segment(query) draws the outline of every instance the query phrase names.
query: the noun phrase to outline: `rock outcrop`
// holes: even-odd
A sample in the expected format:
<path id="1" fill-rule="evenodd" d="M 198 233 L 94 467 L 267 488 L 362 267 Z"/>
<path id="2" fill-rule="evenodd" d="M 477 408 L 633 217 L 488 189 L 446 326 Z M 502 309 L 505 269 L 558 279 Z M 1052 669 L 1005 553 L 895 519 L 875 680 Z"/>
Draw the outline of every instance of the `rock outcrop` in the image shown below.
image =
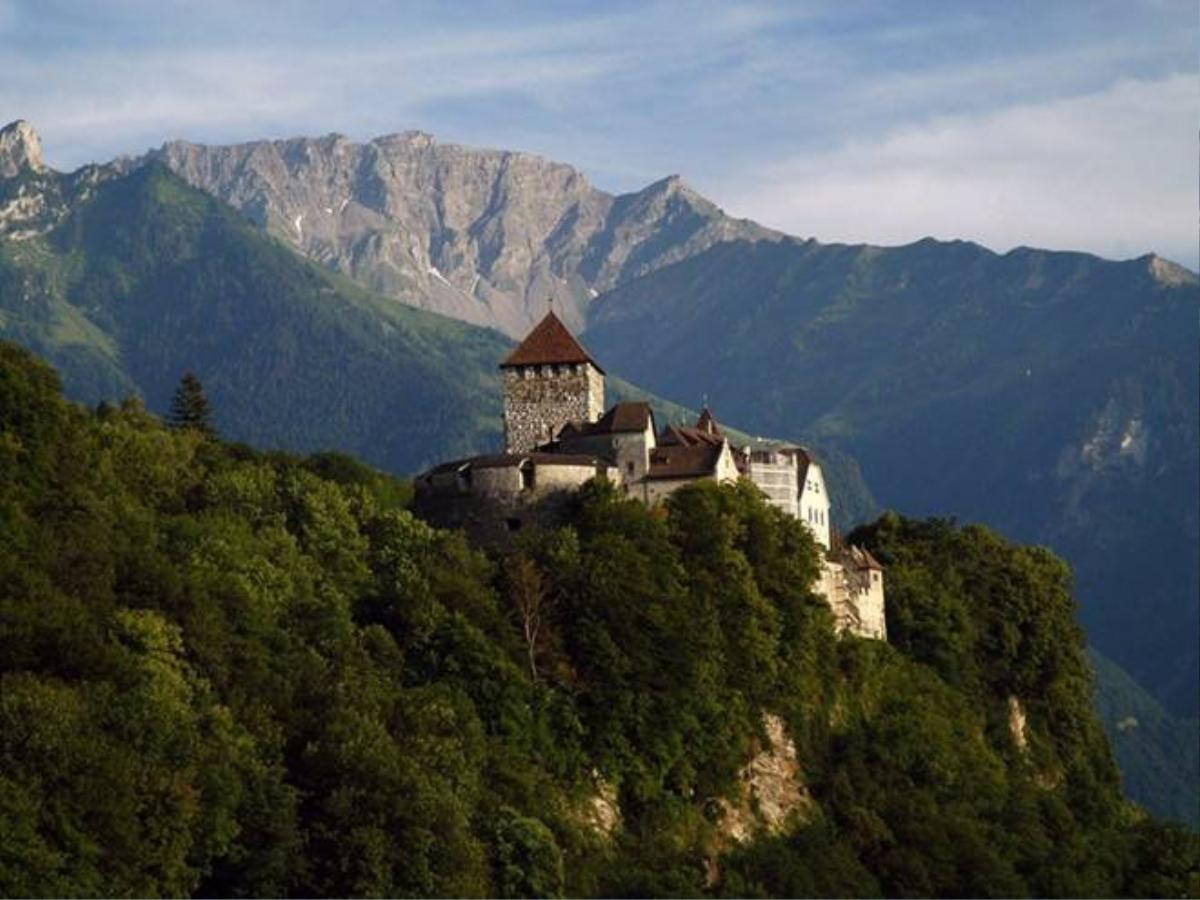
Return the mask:
<path id="1" fill-rule="evenodd" d="M 23 120 L 16 120 L 0 129 L 0 238 L 21 241 L 46 233 L 62 221 L 74 207 L 88 198 L 97 184 L 116 173 L 115 167 L 86 166 L 70 174 L 62 174 L 46 166 L 43 158 L 40 138 L 30 124 Z"/>
<path id="2" fill-rule="evenodd" d="M 151 159 L 160 161 L 194 185 L 222 199 L 303 254 L 324 263 L 373 290 L 417 307 L 519 336 L 544 315 L 549 299 L 569 327 L 581 331 L 586 306 L 594 296 L 616 285 L 729 240 L 780 240 L 784 236 L 750 222 L 731 218 L 673 175 L 635 193 L 617 196 L 595 189 L 577 169 L 528 154 L 441 144 L 424 132 L 408 131 L 357 144 L 340 135 L 218 146 L 173 142 L 140 158 L 121 161 L 126 169 Z"/>
<path id="3" fill-rule="evenodd" d="M 0 178 L 10 178 L 27 169 L 36 172 L 45 171 L 40 139 L 32 127 L 25 120 L 17 120 L 0 129 Z"/>
<path id="4" fill-rule="evenodd" d="M 794 742 L 786 733 L 784 722 L 776 715 L 766 714 L 763 720 L 769 744 L 742 769 L 739 796 L 735 803 L 722 801 L 721 833 L 735 843 L 744 843 L 760 831 L 773 835 L 782 833 L 793 816 L 804 822 L 816 805 L 804 784 Z"/>

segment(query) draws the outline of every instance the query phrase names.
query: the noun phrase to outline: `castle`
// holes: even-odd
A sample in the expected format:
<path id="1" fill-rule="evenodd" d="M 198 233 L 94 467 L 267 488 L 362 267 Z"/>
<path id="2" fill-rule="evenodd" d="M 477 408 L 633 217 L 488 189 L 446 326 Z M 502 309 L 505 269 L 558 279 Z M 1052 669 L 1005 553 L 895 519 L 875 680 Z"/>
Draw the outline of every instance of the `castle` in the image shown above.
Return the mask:
<path id="1" fill-rule="evenodd" d="M 531 524 L 553 525 L 571 491 L 597 476 L 615 484 L 627 495 L 654 506 L 684 485 L 703 479 L 723 483 L 745 478 L 757 485 L 773 505 L 804 523 L 824 550 L 821 574 L 813 589 L 827 598 L 840 631 L 885 640 L 883 567 L 863 548 L 842 545 L 829 522 L 831 504 L 820 463 L 803 447 L 769 443 L 734 446 L 706 407 L 694 426 L 668 425 L 660 431 L 649 403 L 621 402 L 604 412 L 604 370 L 551 310 L 500 365 L 504 389 L 504 452 L 445 462 L 417 477 L 415 503 L 422 515 L 442 526 L 463 528 L 485 542 L 502 542 L 508 534 Z"/>

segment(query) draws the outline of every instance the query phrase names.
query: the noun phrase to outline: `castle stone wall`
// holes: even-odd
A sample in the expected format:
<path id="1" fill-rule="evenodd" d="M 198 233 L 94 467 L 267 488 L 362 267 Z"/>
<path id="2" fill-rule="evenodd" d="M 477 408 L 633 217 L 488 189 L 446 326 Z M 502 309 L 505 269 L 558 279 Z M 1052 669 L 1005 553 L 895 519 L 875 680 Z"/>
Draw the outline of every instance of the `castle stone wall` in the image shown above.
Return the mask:
<path id="1" fill-rule="evenodd" d="M 507 452 L 527 452 L 553 439 L 562 426 L 571 421 L 595 422 L 603 412 L 604 396 L 603 375 L 589 363 L 510 367 L 503 370 L 505 439 Z"/>
<path id="2" fill-rule="evenodd" d="M 883 574 L 878 570 L 849 567 L 839 562 L 824 560 L 815 590 L 824 596 L 832 611 L 838 632 L 847 631 L 858 636 L 883 640 L 887 639 L 886 628 Z"/>

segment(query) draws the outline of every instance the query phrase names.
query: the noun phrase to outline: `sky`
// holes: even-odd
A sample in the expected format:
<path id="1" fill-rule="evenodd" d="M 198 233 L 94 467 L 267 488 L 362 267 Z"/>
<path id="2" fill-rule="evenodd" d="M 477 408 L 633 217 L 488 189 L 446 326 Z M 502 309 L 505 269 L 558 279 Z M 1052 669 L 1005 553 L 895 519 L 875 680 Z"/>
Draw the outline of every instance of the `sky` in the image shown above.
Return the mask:
<path id="1" fill-rule="evenodd" d="M 1200 124 L 1200 12 L 1194 0 L 855 2 L 444 2 L 172 0 L 0 0 L 0 120 L 26 119 L 41 133 L 47 161 L 61 170 L 142 151 L 172 139 L 220 143 L 338 132 L 357 140 L 416 128 L 443 141 L 532 152 L 577 166 L 601 189 L 622 193 L 675 173 L 727 211 L 800 236 L 833 241 L 903 244 L 925 237 L 972 239 L 1001 253 L 1019 245 L 1088 251 L 1114 259 L 1156 253 L 1198 268 L 1198 128 Z"/>

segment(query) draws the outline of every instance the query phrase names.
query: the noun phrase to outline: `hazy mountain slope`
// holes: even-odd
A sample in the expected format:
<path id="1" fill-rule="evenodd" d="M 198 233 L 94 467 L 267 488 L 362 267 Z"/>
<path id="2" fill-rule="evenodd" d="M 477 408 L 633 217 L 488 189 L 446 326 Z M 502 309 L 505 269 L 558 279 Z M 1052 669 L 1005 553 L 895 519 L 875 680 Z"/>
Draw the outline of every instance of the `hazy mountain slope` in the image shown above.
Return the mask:
<path id="1" fill-rule="evenodd" d="M 508 345 L 502 336 L 376 298 L 318 266 L 304 263 L 226 206 L 189 187 L 162 167 L 152 166 L 99 183 L 90 199 L 72 208 L 53 232 L 21 241 L 0 240 L 0 335 L 23 342 L 62 367 L 71 396 L 93 402 L 137 390 L 152 409 L 164 410 L 183 370 L 199 372 L 215 407 L 218 424 L 227 435 L 261 445 L 306 449 L 336 446 L 398 471 L 409 471 L 451 452 L 473 450 L 495 438 L 497 409 L 494 362 Z"/>
<path id="2" fill-rule="evenodd" d="M 46 169 L 37 153 L 36 134 L 23 129 L 12 150 L 14 176 L 0 180 L 0 211 L 13 210 L 0 224 L 0 335 L 35 349 L 59 368 L 70 396 L 91 403 L 141 393 L 150 407 L 163 412 L 183 370 L 200 372 L 225 435 L 261 446 L 304 450 L 332 448 L 354 453 L 392 471 L 406 474 L 448 457 L 493 450 L 500 444 L 500 385 L 496 367 L 512 343 L 495 332 L 415 310 L 368 293 L 322 267 L 303 261 L 227 207 L 154 163 L 123 176 L 114 168 L 92 167 L 66 176 Z M 835 452 L 830 459 L 831 479 L 845 500 L 843 510 L 861 521 L 878 509 L 853 461 Z M 610 376 L 609 401 L 647 399 L 662 422 L 694 419 L 694 412 Z"/>
<path id="3" fill-rule="evenodd" d="M 541 316 L 552 296 L 569 325 L 580 327 L 584 307 L 597 292 L 725 240 L 781 237 L 753 223 L 732 219 L 672 176 L 633 194 L 615 197 L 592 187 L 578 170 L 531 155 L 442 144 L 422 132 L 404 132 L 357 145 L 338 135 L 213 147 L 174 141 L 138 160 L 121 162 L 131 168 L 148 159 L 160 161 L 191 183 L 224 200 L 305 255 L 347 275 L 365 287 L 409 304 L 521 337 Z"/>
<path id="4" fill-rule="evenodd" d="M 1200 832 L 1200 719 L 1173 717 L 1119 667 L 1092 648 L 1089 654 L 1096 677 L 1096 707 L 1121 770 L 1124 790 L 1128 796 L 1156 815 L 1181 821 Z"/>
<path id="5" fill-rule="evenodd" d="M 1072 562 L 1090 640 L 1178 710 L 1190 714 L 1198 707 L 1200 626 L 1197 502 L 1200 419 L 1196 319 L 1200 296 L 1195 275 L 1153 256 L 1119 264 L 1080 254 L 1017 250 L 1001 257 L 974 244 L 927 241 L 896 249 L 794 243 L 727 243 L 614 290 L 595 303 L 586 339 L 592 350 L 640 384 L 675 397 L 706 391 L 717 412 L 765 434 L 807 435 L 838 445 L 858 459 L 882 503 L 902 510 L 984 521 L 1021 538 L 1048 543 Z"/>

